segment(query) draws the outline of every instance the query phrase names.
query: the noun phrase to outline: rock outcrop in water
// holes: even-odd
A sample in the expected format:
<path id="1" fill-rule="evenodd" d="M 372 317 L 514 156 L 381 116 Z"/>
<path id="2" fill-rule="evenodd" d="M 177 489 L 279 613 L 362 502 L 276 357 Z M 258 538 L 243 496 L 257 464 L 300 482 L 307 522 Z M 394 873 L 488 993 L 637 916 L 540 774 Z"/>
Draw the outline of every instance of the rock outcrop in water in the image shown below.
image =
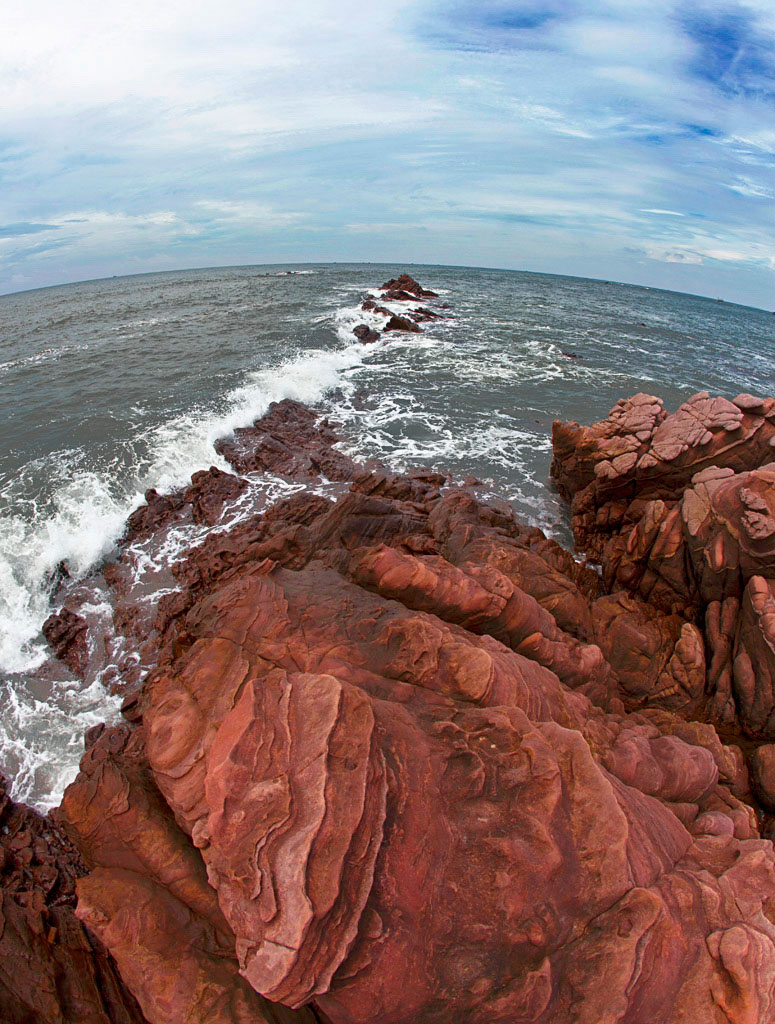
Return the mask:
<path id="1" fill-rule="evenodd" d="M 775 594 L 772 400 L 695 398 L 671 418 L 651 396 L 635 396 L 594 427 L 555 424 L 555 480 L 572 503 L 576 542 L 604 567 L 602 576 L 540 533 L 517 522 L 510 507 L 424 469 L 401 475 L 354 463 L 338 449 L 335 428 L 295 402 L 283 402 L 219 448 L 239 474 L 268 469 L 310 486 L 206 539 L 175 566 L 178 589 L 159 600 L 153 617 L 123 584 L 122 554 L 106 576 L 117 593 L 117 625 L 136 642 L 146 679 L 125 704 L 128 724 L 91 730 L 81 768 L 55 816 L 90 872 L 77 880 L 78 918 L 108 949 L 149 1024 L 322 1021 L 338 1024 L 569 1024 L 764 1024 L 775 1019 L 775 854 L 768 838 L 775 801 L 775 713 Z M 245 496 L 243 477 L 210 470 L 177 495 L 154 495 L 132 517 L 124 548 L 145 531 L 163 536 L 183 515 L 210 515 Z M 323 479 L 339 482 L 339 492 L 317 493 Z M 402 277 L 385 285 L 416 294 Z"/>

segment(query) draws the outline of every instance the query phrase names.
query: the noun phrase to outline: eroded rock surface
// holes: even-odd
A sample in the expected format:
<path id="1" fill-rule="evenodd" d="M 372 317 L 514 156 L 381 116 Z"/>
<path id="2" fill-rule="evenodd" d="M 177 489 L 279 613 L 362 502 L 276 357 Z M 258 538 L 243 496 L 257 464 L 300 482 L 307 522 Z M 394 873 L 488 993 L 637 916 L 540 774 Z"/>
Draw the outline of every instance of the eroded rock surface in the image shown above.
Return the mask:
<path id="1" fill-rule="evenodd" d="M 507 505 L 487 504 L 433 472 L 401 476 L 360 469 L 336 501 L 301 492 L 231 532 L 211 534 L 179 567 L 180 591 L 155 633 L 156 664 L 138 700 L 135 728 L 106 731 L 93 745 L 61 809 L 93 872 L 79 887 L 79 913 L 108 945 L 149 1020 L 248 1020 L 244 1014 L 315 1013 L 337 1024 L 517 1021 L 768 1021 L 773 1015 L 775 860 L 770 842 L 760 838 L 741 752 L 720 741 L 713 727 L 688 720 L 703 698 L 706 663 L 697 626 L 630 597 L 600 596 L 598 577 L 537 531 L 520 526 Z M 207 978 L 206 999 L 192 979 Z"/>
<path id="2" fill-rule="evenodd" d="M 150 1024 L 323 1021 L 333 1024 L 602 1024 L 767 1024 L 775 1019 L 775 859 L 770 840 L 775 806 L 775 744 L 765 744 L 775 719 L 775 572 L 771 571 L 773 400 L 693 398 L 672 418 L 652 395 L 621 402 L 606 421 L 593 427 L 555 425 L 555 478 L 572 505 L 577 542 L 603 566 L 603 577 L 535 529 L 519 524 L 507 503 L 480 500 L 476 488 L 424 469 L 402 474 L 355 464 L 337 448 L 337 433 L 313 411 L 287 401 L 219 447 L 240 475 L 264 470 L 302 481 L 338 480 L 342 488 L 331 498 L 307 489 L 206 538 L 174 567 L 177 589 L 161 598 L 152 613 L 124 587 L 120 557 L 104 575 L 119 598 L 116 625 L 142 649 L 143 683 L 124 704 L 129 724 L 91 731 L 78 778 L 68 789 L 57 817 L 90 872 L 77 881 L 78 916 L 104 943 Z M 163 536 L 184 515 L 210 515 L 247 495 L 242 477 L 211 472 L 174 496 L 150 495 L 123 544 L 147 530 Z M 385 284 L 386 299 L 429 294 L 404 275 Z"/>
<path id="3" fill-rule="evenodd" d="M 661 629 L 676 615 L 703 630 L 707 671 L 704 702 L 706 715 L 726 730 L 742 730 L 751 740 L 775 739 L 775 467 L 775 400 L 743 394 L 730 401 L 701 393 L 686 401 L 676 413 L 668 415 L 659 399 L 644 394 L 619 402 L 606 420 L 589 427 L 555 423 L 552 473 L 562 493 L 571 500 L 576 546 L 601 563 L 605 585 L 611 591 L 625 591 L 663 616 Z M 695 715 L 702 709 L 686 704 Z"/>

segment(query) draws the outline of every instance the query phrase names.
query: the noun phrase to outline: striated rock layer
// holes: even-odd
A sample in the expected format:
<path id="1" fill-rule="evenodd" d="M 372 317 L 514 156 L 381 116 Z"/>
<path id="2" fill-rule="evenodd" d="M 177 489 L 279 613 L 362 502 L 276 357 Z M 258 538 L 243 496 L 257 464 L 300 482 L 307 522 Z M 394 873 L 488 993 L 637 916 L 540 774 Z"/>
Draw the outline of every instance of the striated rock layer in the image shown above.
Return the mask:
<path id="1" fill-rule="evenodd" d="M 775 806 L 775 744 L 767 742 L 775 703 L 775 601 L 770 544 L 772 403 L 741 396 L 734 404 L 699 396 L 671 421 L 658 399 L 636 395 L 595 428 L 555 425 L 555 479 L 572 504 L 577 542 L 603 565 L 603 577 L 514 516 L 511 508 L 427 470 L 402 475 L 354 464 L 338 450 L 334 428 L 294 402 L 281 403 L 221 448 L 239 474 L 265 468 L 314 484 L 229 530 L 213 531 L 175 567 L 178 589 L 159 600 L 154 617 L 122 587 L 122 554 L 107 577 L 117 591 L 117 626 L 137 640 L 148 675 L 125 703 L 126 725 L 91 730 L 81 770 L 55 816 L 90 872 L 77 880 L 77 916 L 109 951 L 149 1024 L 320 1021 L 336 1024 L 615 1024 L 762 1024 L 775 1020 L 775 860 L 767 815 Z M 151 494 L 132 518 L 125 543 L 146 530 L 162 534 L 185 514 L 211 515 L 244 492 L 242 477 L 211 470 L 175 496 Z M 83 640 L 81 626 L 66 617 L 52 634 L 65 655 Z M 335 499 L 313 492 L 321 477 L 342 484 Z M 384 288 L 417 297 L 416 282 L 399 278 Z"/>
<path id="2" fill-rule="evenodd" d="M 775 739 L 775 445 L 775 399 L 740 395 L 731 402 L 699 393 L 669 416 L 658 398 L 641 394 L 617 404 L 607 419 L 590 427 L 555 422 L 553 475 L 563 495 L 572 498 L 572 521 L 577 547 L 601 563 L 607 589 L 627 592 L 638 602 L 685 621 L 684 627 L 704 636 L 708 678 L 700 704 L 707 718 L 728 732 L 743 733 L 748 740 Z"/>

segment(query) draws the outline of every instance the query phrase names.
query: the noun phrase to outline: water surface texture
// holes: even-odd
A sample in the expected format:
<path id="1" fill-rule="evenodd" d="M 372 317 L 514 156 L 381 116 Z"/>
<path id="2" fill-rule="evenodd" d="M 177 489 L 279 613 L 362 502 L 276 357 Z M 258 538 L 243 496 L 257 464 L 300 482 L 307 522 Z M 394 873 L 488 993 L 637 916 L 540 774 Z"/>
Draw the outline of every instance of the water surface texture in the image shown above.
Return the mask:
<path id="1" fill-rule="evenodd" d="M 732 397 L 741 391 L 772 394 L 775 318 L 763 311 L 665 291 L 544 275 L 457 268 L 368 265 L 310 265 L 199 270 L 111 279 L 0 297 L 0 432 L 0 765 L 14 780 L 14 794 L 44 807 L 56 802 L 77 765 L 83 730 L 116 710 L 98 679 L 86 687 L 50 665 L 39 628 L 51 609 L 52 570 L 64 558 L 73 576 L 84 576 L 110 554 L 126 517 L 148 488 L 169 489 L 186 483 L 192 472 L 214 464 L 227 468 L 213 451 L 213 440 L 261 415 L 272 400 L 289 397 L 318 404 L 343 425 L 344 447 L 357 457 L 377 457 L 395 468 L 427 465 L 484 481 L 488 489 L 511 500 L 522 516 L 568 543 L 566 512 L 548 485 L 552 418 L 592 421 L 605 415 L 618 398 L 643 390 L 662 396 L 670 409 L 699 389 Z M 350 334 L 354 324 L 378 322 L 358 309 L 364 294 L 405 269 L 439 294 L 447 319 L 425 325 L 423 335 L 390 335 L 376 345 L 363 347 Z M 170 562 L 197 537 L 187 534 L 168 550 L 144 559 Z M 269 501 L 293 488 L 282 481 L 258 481 Z M 110 607 L 101 610 L 109 630 Z"/>

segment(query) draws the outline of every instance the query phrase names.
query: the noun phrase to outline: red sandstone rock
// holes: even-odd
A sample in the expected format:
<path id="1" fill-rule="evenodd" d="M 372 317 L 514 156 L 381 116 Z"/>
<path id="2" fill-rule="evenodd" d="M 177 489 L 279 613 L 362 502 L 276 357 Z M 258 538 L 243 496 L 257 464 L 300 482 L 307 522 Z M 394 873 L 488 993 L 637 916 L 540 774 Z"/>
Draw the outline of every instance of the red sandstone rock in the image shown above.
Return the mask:
<path id="1" fill-rule="evenodd" d="M 338 438 L 328 423 L 318 424 L 318 415 L 296 402 L 286 399 L 277 403 L 272 403 L 267 413 L 250 428 L 238 428 L 231 439 L 216 442 L 216 448 L 239 473 L 262 471 L 305 479 L 313 479 L 323 474 L 332 480 L 350 480 L 355 472 L 355 466 L 350 458 L 331 446 Z"/>
<path id="2" fill-rule="evenodd" d="M 211 537 L 198 552 L 192 594 L 168 622 L 169 656 L 145 689 L 143 709 L 150 764 L 176 818 L 200 849 L 230 928 L 244 976 L 265 994 L 297 1006 L 311 998 L 335 1021 L 408 1021 L 517 1019 L 529 1011 L 536 1021 L 595 1020 L 616 999 L 622 1021 L 667 1020 L 676 1007 L 711 1020 L 721 1004 L 764 1022 L 771 1011 L 768 983 L 772 936 L 748 917 L 773 888 L 771 847 L 756 840 L 756 822 L 734 793 L 747 791 L 741 763 L 709 727 L 681 721 L 663 709 L 655 719 L 602 713 L 549 669 L 614 707 L 601 653 L 561 629 L 551 610 L 589 634 L 596 623 L 575 580 L 585 582 L 583 566 L 563 575 L 564 559 L 534 532 L 520 528 L 507 509 L 483 506 L 466 492 L 439 493 L 443 478 L 362 473 L 337 503 L 298 496 L 232 537 Z M 141 908 L 152 904 L 159 880 L 97 876 L 85 890 L 85 910 L 107 904 L 108 921 L 122 920 L 113 906 L 124 886 Z M 646 681 L 695 663 L 677 654 L 685 624 L 647 614 L 633 602 L 619 613 L 671 642 L 659 673 L 644 668 Z M 162 1004 L 142 958 L 119 925 L 103 934 L 149 1008 Z M 622 975 L 587 970 L 600 956 L 617 963 L 629 941 L 646 950 Z M 687 884 L 694 903 L 718 907 L 711 919 L 670 909 Z M 193 965 L 185 943 L 170 956 L 183 990 Z M 140 933 L 154 949 L 162 942 L 147 913 Z M 733 946 L 746 964 L 727 987 Z M 269 546 L 291 570 L 264 560 Z M 755 898 L 745 872 L 759 871 Z"/>
<path id="3" fill-rule="evenodd" d="M 310 1024 L 316 1019 L 309 1010 L 296 1013 L 269 1004 L 239 976 L 233 936 L 207 878 L 201 857 L 175 822 L 148 772 L 141 730 L 131 732 L 126 727 L 104 730 L 84 755 L 79 776 L 66 792 L 59 817 L 87 860 L 92 874 L 78 882 L 78 915 L 112 951 L 124 979 L 137 998 L 150 1024 L 261 1024 Z"/>
<path id="4" fill-rule="evenodd" d="M 771 813 L 775 813 L 775 744 L 763 744 L 756 748 L 751 757 L 753 784 L 758 798 L 765 809 Z"/>
<path id="5" fill-rule="evenodd" d="M 263 468 L 305 480 L 324 474 L 351 484 L 335 501 L 302 492 L 228 531 L 210 534 L 176 568 L 180 590 L 160 600 L 152 626 L 128 601 L 119 620 L 129 635 L 141 636 L 151 675 L 127 707 L 135 726 L 92 731 L 78 780 L 66 792 L 60 817 L 92 872 L 78 883 L 78 914 L 108 947 L 151 1024 L 329 1020 L 333 1024 L 437 1024 L 653 1022 L 764 1024 L 775 1019 L 775 853 L 760 834 L 745 761 L 734 730 L 769 739 L 775 703 L 775 558 L 771 547 L 772 471 L 766 466 L 775 402 L 742 396 L 730 403 L 699 395 L 671 418 L 652 396 L 635 396 L 593 428 L 555 425 L 555 477 L 572 504 L 577 541 L 604 561 L 603 583 L 618 590 L 601 596 L 599 575 L 534 529 L 521 526 L 505 503 L 483 502 L 428 470 L 403 475 L 357 467 L 335 450 L 335 432 L 297 403 L 278 403 L 253 427 L 220 446 L 241 473 Z M 134 529 L 163 531 L 185 514 L 216 517 L 245 482 L 225 474 L 192 482 L 193 493 L 151 498 Z M 747 743 L 755 795 L 774 811 L 769 747 Z M 403 277 L 384 286 L 417 296 L 422 287 Z M 706 713 L 725 725 L 724 743 L 712 725 L 695 719 Z"/>
<path id="6" fill-rule="evenodd" d="M 554 425 L 555 455 L 552 472 L 564 494 L 573 497 L 573 524 L 577 545 L 602 562 L 604 582 L 612 589 L 626 589 L 660 612 L 683 616 L 705 626 L 709 660 L 707 686 L 710 716 L 726 728 L 742 728 L 749 737 L 775 739 L 775 671 L 772 653 L 771 581 L 775 578 L 775 464 L 771 461 L 775 447 L 775 400 L 741 395 L 731 402 L 702 393 L 689 400 L 677 413 L 666 416 L 658 399 L 640 395 L 616 406 L 608 420 L 590 427 Z"/>
<path id="7" fill-rule="evenodd" d="M 697 627 L 674 615 L 668 616 L 621 593 L 600 598 L 593 606 L 596 640 L 614 673 L 626 706 L 632 710 L 645 705 L 661 707 L 690 714 L 699 710 L 705 693 L 705 657 L 703 637 Z"/>
<path id="8" fill-rule="evenodd" d="M 201 471 L 194 474 L 190 486 L 169 494 L 161 495 L 154 489 L 150 489 L 145 493 L 146 504 L 141 506 L 130 515 L 124 538 L 125 545 L 144 538 L 180 519 L 188 512 L 195 522 L 214 525 L 221 515 L 224 505 L 235 500 L 247 487 L 246 481 L 211 466 L 208 471 Z"/>
<path id="9" fill-rule="evenodd" d="M 412 298 L 429 297 L 437 297 L 437 293 L 431 291 L 423 288 L 420 284 L 406 273 L 400 275 L 397 279 L 391 279 L 383 284 L 380 288 L 381 291 L 392 290 L 398 290 L 408 292 Z"/>
<path id="10" fill-rule="evenodd" d="M 370 328 L 365 324 L 360 324 L 353 329 L 353 334 L 364 344 L 376 343 L 380 337 L 380 333 Z"/>
<path id="11" fill-rule="evenodd" d="M 142 1024 L 145 1020 L 132 994 L 127 990 L 103 945 L 81 925 L 74 913 L 76 880 L 85 872 L 77 853 L 51 822 L 30 809 L 14 803 L 8 796 L 5 779 L 0 775 L 0 1019 L 5 1024 Z"/>

